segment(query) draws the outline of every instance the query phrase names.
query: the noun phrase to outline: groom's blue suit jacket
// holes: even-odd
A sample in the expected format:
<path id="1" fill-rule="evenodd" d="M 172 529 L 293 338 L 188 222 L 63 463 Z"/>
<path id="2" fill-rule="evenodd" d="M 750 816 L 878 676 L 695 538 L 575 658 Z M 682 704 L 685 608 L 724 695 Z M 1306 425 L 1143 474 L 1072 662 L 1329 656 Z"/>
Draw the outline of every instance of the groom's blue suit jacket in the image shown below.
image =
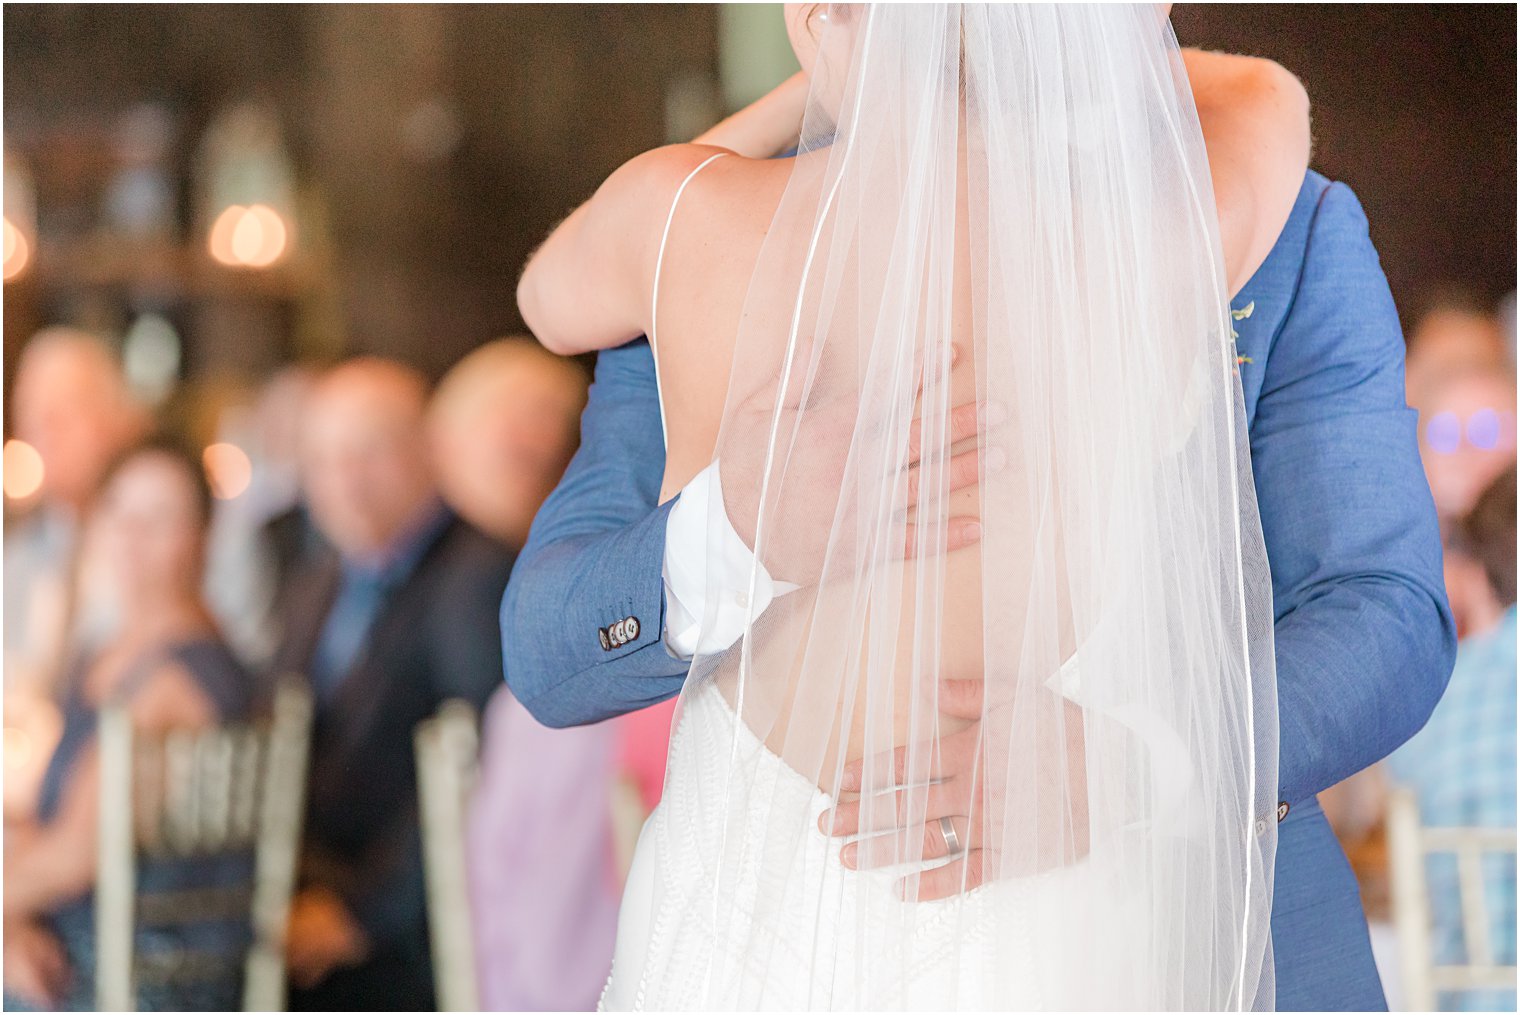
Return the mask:
<path id="1" fill-rule="evenodd" d="M 1355 881 L 1314 794 L 1386 756 L 1422 726 L 1445 687 L 1455 651 L 1455 632 L 1443 589 L 1441 550 L 1434 509 L 1417 454 L 1415 413 L 1404 404 L 1402 329 L 1361 208 L 1351 189 L 1310 172 L 1273 252 L 1231 305 L 1250 314 L 1236 323 L 1255 480 L 1273 581 L 1280 720 L 1280 797 L 1289 807 L 1280 829 L 1272 923 L 1279 1007 L 1286 1010 L 1373 1010 L 1385 1007 Z M 528 710 L 550 726 L 590 723 L 656 703 L 679 692 L 687 668 L 664 648 L 662 564 L 668 504 L 656 508 L 664 460 L 654 365 L 647 345 L 642 341 L 601 354 L 583 425 L 581 450 L 538 516 L 501 606 L 506 679 Z M 603 642 L 600 632 L 628 617 L 639 618 L 637 636 L 618 646 Z"/>

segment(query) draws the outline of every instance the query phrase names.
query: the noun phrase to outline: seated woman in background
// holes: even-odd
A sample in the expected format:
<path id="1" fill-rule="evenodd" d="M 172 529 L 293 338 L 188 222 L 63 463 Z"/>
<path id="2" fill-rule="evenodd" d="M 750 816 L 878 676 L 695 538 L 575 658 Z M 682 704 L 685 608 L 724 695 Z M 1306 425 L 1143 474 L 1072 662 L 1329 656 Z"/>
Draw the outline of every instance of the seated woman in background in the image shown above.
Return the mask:
<path id="1" fill-rule="evenodd" d="M 4 862 L 4 1006 L 83 1009 L 93 1008 L 95 943 L 92 889 L 96 872 L 99 778 L 96 732 L 100 709 L 111 704 L 125 705 L 138 732 L 207 726 L 246 715 L 252 696 L 252 682 L 224 645 L 200 593 L 211 496 L 200 463 L 168 441 L 154 438 L 127 451 L 107 470 L 90 519 L 119 605 L 121 624 L 100 652 L 72 661 L 62 688 L 63 731 L 45 774 L 34 819 L 6 831 Z M 201 924 L 151 933 L 138 929 L 134 952 L 141 957 L 182 947 L 193 935 L 198 952 L 210 947 L 226 953 L 225 976 L 218 971 L 188 991 L 140 978 L 138 1002 L 143 1010 L 179 1008 L 237 1008 L 243 927 Z M 191 887 L 209 872 L 204 863 L 153 861 L 139 868 L 140 887 Z"/>

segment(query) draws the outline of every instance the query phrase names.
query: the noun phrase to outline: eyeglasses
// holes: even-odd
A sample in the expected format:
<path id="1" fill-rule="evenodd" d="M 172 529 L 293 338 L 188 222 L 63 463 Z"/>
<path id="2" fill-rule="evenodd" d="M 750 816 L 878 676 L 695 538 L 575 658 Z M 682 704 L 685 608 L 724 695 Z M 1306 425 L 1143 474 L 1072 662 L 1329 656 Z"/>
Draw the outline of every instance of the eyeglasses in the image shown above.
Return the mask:
<path id="1" fill-rule="evenodd" d="M 1460 450 L 1464 443 L 1473 448 L 1486 451 L 1515 446 L 1515 418 L 1512 412 L 1486 407 L 1475 410 L 1465 420 L 1455 412 L 1445 411 L 1433 414 L 1425 424 L 1424 434 L 1427 447 L 1436 454 L 1451 454 Z"/>

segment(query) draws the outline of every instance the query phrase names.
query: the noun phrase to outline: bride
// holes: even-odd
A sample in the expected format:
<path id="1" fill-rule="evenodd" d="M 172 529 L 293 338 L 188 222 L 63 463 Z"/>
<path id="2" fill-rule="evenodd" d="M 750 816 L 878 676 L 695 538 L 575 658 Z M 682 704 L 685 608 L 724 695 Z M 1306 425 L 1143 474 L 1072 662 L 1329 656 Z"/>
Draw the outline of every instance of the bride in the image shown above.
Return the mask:
<path id="1" fill-rule="evenodd" d="M 806 5 L 787 5 L 785 18 L 803 73 L 693 143 L 651 151 L 622 166 L 531 258 L 518 288 L 522 315 L 547 348 L 569 355 L 647 336 L 656 355 L 667 450 L 664 491 L 706 524 L 708 608 L 673 730 L 665 795 L 641 835 L 625 897 L 606 1008 L 1037 1008 L 1240 1009 L 1273 1005 L 1270 935 L 1277 735 L 1269 578 L 1254 502 L 1227 299 L 1265 259 L 1290 211 L 1308 158 L 1303 96 L 1269 64 L 1178 50 L 1164 11 L 1153 5 Z M 978 787 L 966 815 L 925 821 L 945 755 L 971 743 Z M 823 831 L 843 818 L 862 832 L 842 848 Z M 958 683 L 972 711 L 945 700 Z"/>

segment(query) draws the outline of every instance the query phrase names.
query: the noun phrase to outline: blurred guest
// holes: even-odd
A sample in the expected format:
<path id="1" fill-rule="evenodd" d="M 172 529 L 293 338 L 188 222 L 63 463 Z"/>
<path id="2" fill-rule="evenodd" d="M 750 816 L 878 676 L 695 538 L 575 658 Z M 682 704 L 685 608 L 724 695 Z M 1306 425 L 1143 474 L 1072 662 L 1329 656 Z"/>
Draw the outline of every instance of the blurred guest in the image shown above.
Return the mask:
<path id="1" fill-rule="evenodd" d="M 1516 292 L 1512 291 L 1501 300 L 1498 313 L 1502 333 L 1508 355 L 1508 359 L 1511 364 L 1516 363 L 1517 315 L 1517 297 Z"/>
<path id="2" fill-rule="evenodd" d="M 1516 403 L 1514 371 L 1506 365 L 1462 365 L 1446 370 L 1428 385 L 1419 404 L 1421 456 L 1440 518 L 1447 523 L 1465 515 L 1483 490 L 1514 460 L 1516 447 Z"/>
<path id="3" fill-rule="evenodd" d="M 621 881 L 614 866 L 611 791 L 619 723 L 556 731 L 538 724 L 501 684 L 484 715 L 479 781 L 470 805 L 466 845 L 480 1003 L 488 1010 L 586 1010 L 594 1007 L 610 969 Z M 581 369 L 522 338 L 487 343 L 461 360 L 442 380 L 430 408 L 430 428 L 443 497 L 464 517 L 515 550 L 525 538 L 534 513 L 560 477 L 575 446 L 587 380 Z"/>
<path id="4" fill-rule="evenodd" d="M 502 686 L 485 714 L 479 781 L 469 809 L 466 849 L 480 1005 L 492 1011 L 586 1011 L 594 1008 L 610 971 L 621 887 L 614 861 L 612 790 L 617 730 L 615 723 L 556 730 L 540 725 Z"/>
<path id="5" fill-rule="evenodd" d="M 1431 826 L 1516 827 L 1516 709 L 1517 705 L 1516 642 L 1516 471 L 1513 462 L 1482 494 L 1458 530 L 1458 541 L 1484 566 L 1497 615 L 1487 629 L 1474 631 L 1461 642 L 1450 684 L 1426 726 L 1389 760 L 1395 778 L 1416 790 L 1422 821 Z M 1453 856 L 1433 856 L 1428 864 L 1437 963 L 1461 962 L 1465 956 L 1460 895 Z M 1492 922 L 1491 939 L 1499 965 L 1516 963 L 1516 866 L 1512 855 L 1488 857 L 1484 867 L 1487 907 Z M 1515 1010 L 1516 996 L 1514 989 L 1503 992 L 1472 992 L 1441 997 L 1444 1010 Z"/>
<path id="6" fill-rule="evenodd" d="M 1422 410 L 1431 388 L 1450 374 L 1473 370 L 1502 370 L 1514 364 L 1500 319 L 1474 298 L 1458 294 L 1447 294 L 1434 299 L 1409 334 L 1406 361 L 1406 380 L 1409 404 Z"/>
<path id="7" fill-rule="evenodd" d="M 106 704 L 126 705 L 137 729 L 154 731 L 205 725 L 244 715 L 251 699 L 251 683 L 222 642 L 200 591 L 211 496 L 199 463 L 169 442 L 154 439 L 128 452 L 108 471 L 92 521 L 102 560 L 122 611 L 119 629 L 100 651 L 76 655 L 63 688 L 63 733 L 47 765 L 35 821 L 7 828 L 5 837 L 4 968 L 7 1007 L 93 1008 L 94 920 L 91 891 L 95 875 L 99 789 L 95 734 L 99 711 Z M 192 1008 L 226 1009 L 236 1007 L 246 928 L 238 923 L 202 923 L 139 934 L 135 949 L 141 957 L 189 948 L 227 960 L 221 975 L 187 988 L 143 983 L 138 998 L 145 1010 Z M 194 891 L 215 868 L 154 860 L 139 870 L 139 884 L 159 890 Z"/>
<path id="8" fill-rule="evenodd" d="M 1443 564 L 1445 587 L 1460 637 L 1491 624 L 1496 616 L 1482 562 L 1471 555 L 1456 538 L 1458 522 L 1472 506 L 1479 493 L 1515 460 L 1516 432 L 1514 374 L 1505 368 L 1467 366 L 1448 371 L 1429 384 L 1419 416 L 1421 457 L 1440 519 L 1445 550 Z"/>
<path id="9" fill-rule="evenodd" d="M 255 427 L 250 509 L 254 517 L 262 520 L 261 539 L 269 551 L 276 599 L 280 599 L 297 568 L 321 543 L 307 511 L 300 483 L 299 439 L 304 407 L 319 374 L 312 366 L 292 365 L 277 372 L 264 387 L 254 411 Z"/>
<path id="10" fill-rule="evenodd" d="M 441 489 L 446 500 L 464 517 L 515 550 L 524 544 L 535 512 L 558 481 L 575 447 L 579 415 L 586 401 L 586 374 L 571 361 L 550 354 L 532 339 L 518 338 L 489 342 L 464 357 L 441 381 L 430 416 Z"/>
<path id="11" fill-rule="evenodd" d="M 231 499 L 218 501 L 210 537 L 207 594 L 232 644 L 249 664 L 266 666 L 279 640 L 278 602 L 283 601 L 283 590 L 299 563 L 315 549 L 320 539 L 311 525 L 300 494 L 297 444 L 302 408 L 317 375 L 311 367 L 297 364 L 279 370 L 264 384 L 252 406 L 228 412 L 219 425 L 218 440 L 233 444 L 247 453 L 250 468 L 247 489 Z"/>
<path id="12" fill-rule="evenodd" d="M 80 519 L 107 463 L 142 432 L 147 417 L 131 400 L 117 357 L 104 343 L 88 333 L 66 328 L 50 328 L 35 335 L 22 349 L 11 400 L 15 436 L 35 448 L 44 466 L 36 507 L 25 519 L 7 527 L 5 542 L 5 668 L 7 689 L 16 682 L 41 678 L 62 659 L 70 607 L 86 608 L 71 602 L 73 566 Z M 107 616 L 79 617 L 82 637 L 97 637 L 105 632 Z"/>
<path id="13" fill-rule="evenodd" d="M 430 1009 L 434 1003 L 417 814 L 413 730 L 447 699 L 462 698 L 481 710 L 503 677 L 496 611 L 513 558 L 508 551 L 445 508 L 438 496 L 424 429 L 425 381 L 410 368 L 380 359 L 356 359 L 340 365 L 318 380 L 301 417 L 301 479 L 314 523 L 332 547 L 319 552 L 290 587 L 276 669 L 308 674 L 317 702 L 300 890 L 293 904 L 286 945 L 293 1009 Z"/>
<path id="14" fill-rule="evenodd" d="M 143 431 L 147 416 L 132 401 L 116 355 L 101 341 L 86 332 L 55 327 L 38 333 L 22 348 L 10 402 L 15 436 L 35 449 L 42 462 L 41 484 L 31 511 L 17 520 L 7 519 L 4 541 L 4 709 L 8 743 L 33 745 L 29 760 L 22 751 L 9 755 L 4 785 L 7 814 L 27 813 L 33 805 L 46 751 L 57 733 L 57 716 L 51 697 L 68 651 L 97 646 L 110 630 L 116 612 L 108 596 L 76 596 L 76 573 L 95 569 L 80 549 L 80 519 L 108 461 Z M 91 582 L 92 589 L 105 589 L 105 583 Z"/>

